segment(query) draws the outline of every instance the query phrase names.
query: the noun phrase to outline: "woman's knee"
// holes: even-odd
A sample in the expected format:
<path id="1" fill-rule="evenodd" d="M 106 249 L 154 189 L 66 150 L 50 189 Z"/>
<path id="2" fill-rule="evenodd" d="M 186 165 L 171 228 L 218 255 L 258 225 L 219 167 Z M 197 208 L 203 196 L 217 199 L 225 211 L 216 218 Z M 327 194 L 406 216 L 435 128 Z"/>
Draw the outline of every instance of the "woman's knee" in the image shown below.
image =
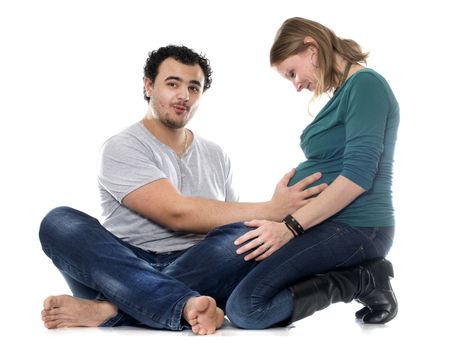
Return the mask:
<path id="1" fill-rule="evenodd" d="M 225 310 L 226 315 L 231 323 L 235 326 L 239 328 L 246 329 L 262 329 L 267 328 L 261 324 L 260 320 L 256 317 L 258 310 L 253 309 L 252 307 L 248 305 L 247 299 L 240 299 L 232 296 L 228 299 Z"/>
<path id="2" fill-rule="evenodd" d="M 266 301 L 262 298 L 252 298 L 251 286 L 243 285 L 239 285 L 233 292 L 228 299 L 225 310 L 227 316 L 231 323 L 235 325 L 236 327 L 246 329 L 264 329 L 268 327 L 264 322 L 263 311 L 266 307 Z"/>

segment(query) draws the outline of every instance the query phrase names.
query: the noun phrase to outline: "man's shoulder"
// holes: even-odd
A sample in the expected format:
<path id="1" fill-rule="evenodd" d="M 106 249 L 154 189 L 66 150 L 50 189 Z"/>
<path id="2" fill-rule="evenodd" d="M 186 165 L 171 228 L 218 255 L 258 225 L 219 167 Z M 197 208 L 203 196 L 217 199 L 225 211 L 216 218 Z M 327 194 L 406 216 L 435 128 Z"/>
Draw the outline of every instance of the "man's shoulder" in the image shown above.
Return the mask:
<path id="1" fill-rule="evenodd" d="M 124 149 L 128 151 L 137 149 L 140 150 L 147 148 L 148 141 L 140 122 L 138 122 L 127 127 L 110 137 L 102 144 L 101 151 L 102 154 L 111 154 L 116 152 L 117 154 L 125 153 Z"/>
<path id="2" fill-rule="evenodd" d="M 147 142 L 148 137 L 147 133 L 144 129 L 143 125 L 139 122 L 137 122 L 121 130 L 107 139 L 104 143 L 104 145 L 110 143 L 130 143 Z"/>
<path id="3" fill-rule="evenodd" d="M 105 142 L 116 140 L 129 139 L 137 139 L 143 137 L 144 135 L 143 131 L 141 127 L 141 123 L 137 122 L 121 130 L 107 139 Z"/>

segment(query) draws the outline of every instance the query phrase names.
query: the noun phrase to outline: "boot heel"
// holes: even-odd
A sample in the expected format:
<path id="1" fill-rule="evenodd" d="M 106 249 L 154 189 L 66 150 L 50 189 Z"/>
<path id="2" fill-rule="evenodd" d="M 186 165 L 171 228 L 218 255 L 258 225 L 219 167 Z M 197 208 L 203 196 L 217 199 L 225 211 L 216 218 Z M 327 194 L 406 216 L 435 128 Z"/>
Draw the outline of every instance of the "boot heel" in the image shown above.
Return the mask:
<path id="1" fill-rule="evenodd" d="M 385 259 L 381 259 L 377 260 L 373 260 L 369 261 L 363 265 L 367 267 L 371 270 L 377 274 L 386 276 L 392 278 L 394 278 L 394 273 L 393 266 L 391 262 Z"/>
<path id="2" fill-rule="evenodd" d="M 394 278 L 394 273 L 393 266 L 391 262 L 385 259 L 383 259 L 380 261 L 384 266 L 387 274 L 390 278 Z"/>

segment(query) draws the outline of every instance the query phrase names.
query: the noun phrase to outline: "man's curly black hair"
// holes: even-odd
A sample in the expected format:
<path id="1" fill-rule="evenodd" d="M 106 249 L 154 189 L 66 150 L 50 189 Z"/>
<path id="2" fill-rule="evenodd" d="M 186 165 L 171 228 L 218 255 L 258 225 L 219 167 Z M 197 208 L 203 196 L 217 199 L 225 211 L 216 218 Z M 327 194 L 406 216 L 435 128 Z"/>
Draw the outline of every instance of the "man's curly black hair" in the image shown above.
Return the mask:
<path id="1" fill-rule="evenodd" d="M 205 81 L 203 89 L 204 93 L 211 85 L 212 81 L 212 72 L 209 61 L 203 54 L 199 54 L 190 49 L 185 46 L 167 45 L 169 46 L 162 47 L 157 50 L 149 52 L 149 56 L 146 61 L 144 69 L 144 77 L 149 79 L 153 83 L 157 75 L 160 64 L 167 58 L 172 58 L 183 64 L 190 65 L 194 65 L 198 64 L 201 68 L 205 77 Z M 145 100 L 149 101 L 149 99 L 146 95 L 144 90 L 144 96 Z"/>

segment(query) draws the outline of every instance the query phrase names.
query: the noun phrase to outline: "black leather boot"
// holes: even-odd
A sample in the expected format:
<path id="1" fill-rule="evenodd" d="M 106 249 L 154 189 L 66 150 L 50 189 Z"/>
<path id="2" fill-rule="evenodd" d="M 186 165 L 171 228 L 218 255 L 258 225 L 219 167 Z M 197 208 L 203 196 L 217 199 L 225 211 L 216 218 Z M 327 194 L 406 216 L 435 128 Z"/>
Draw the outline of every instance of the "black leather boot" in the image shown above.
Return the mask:
<path id="1" fill-rule="evenodd" d="M 365 323 L 376 324 L 383 324 L 393 319 L 397 313 L 397 301 L 389 281 L 393 274 L 392 264 L 384 258 L 367 262 L 358 266 L 315 275 L 294 285 L 289 288 L 294 297 L 294 311 L 290 319 L 283 322 L 281 326 L 286 325 L 311 315 L 315 312 L 323 309 L 333 303 L 340 302 L 349 302 L 355 299 L 366 306 L 355 315 Z"/>
<path id="2" fill-rule="evenodd" d="M 393 267 L 389 261 L 384 259 L 368 262 L 362 265 L 372 273 L 368 274 L 362 274 L 362 279 L 370 276 L 372 280 L 362 280 L 362 289 L 356 300 L 366 306 L 360 310 L 355 313 L 356 319 L 361 319 L 364 323 L 371 324 L 383 324 L 388 322 L 394 318 L 397 314 L 398 308 L 398 304 L 389 280 L 394 277 Z M 363 289 L 363 286 L 370 286 L 371 285 L 374 287 Z"/>

